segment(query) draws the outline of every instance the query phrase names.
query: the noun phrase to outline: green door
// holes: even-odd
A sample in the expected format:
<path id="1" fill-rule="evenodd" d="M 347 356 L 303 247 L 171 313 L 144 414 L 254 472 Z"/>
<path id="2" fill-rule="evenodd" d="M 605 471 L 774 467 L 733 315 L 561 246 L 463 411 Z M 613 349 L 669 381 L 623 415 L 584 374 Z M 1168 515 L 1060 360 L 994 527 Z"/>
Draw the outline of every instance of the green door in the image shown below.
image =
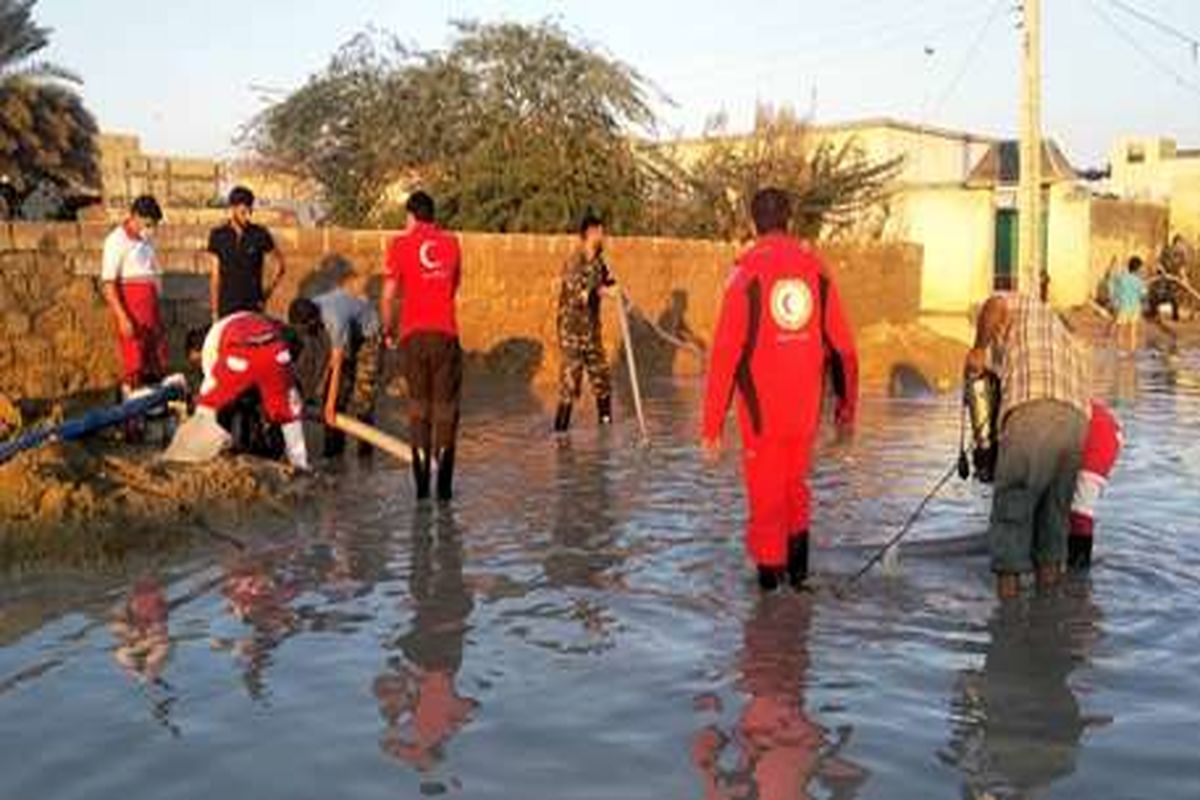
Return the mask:
<path id="1" fill-rule="evenodd" d="M 1016 263 L 1018 248 L 1018 216 L 1016 210 L 1000 209 L 996 211 L 995 226 L 994 269 L 994 290 L 1007 290 L 1015 287 Z"/>

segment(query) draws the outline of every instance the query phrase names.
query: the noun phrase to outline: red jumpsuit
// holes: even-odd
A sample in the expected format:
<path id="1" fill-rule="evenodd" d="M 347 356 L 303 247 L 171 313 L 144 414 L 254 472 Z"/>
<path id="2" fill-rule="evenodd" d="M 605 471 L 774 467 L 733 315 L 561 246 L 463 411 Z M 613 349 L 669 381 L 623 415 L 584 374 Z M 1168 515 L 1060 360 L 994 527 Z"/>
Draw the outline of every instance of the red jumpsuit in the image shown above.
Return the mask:
<path id="1" fill-rule="evenodd" d="M 1082 465 L 1070 514 L 1070 535 L 1089 538 L 1093 536 L 1095 506 L 1106 487 L 1122 446 L 1122 435 L 1120 425 L 1107 407 L 1099 401 L 1093 401 L 1091 419 L 1085 439 Z"/>
<path id="2" fill-rule="evenodd" d="M 703 433 L 706 440 L 719 439 L 730 403 L 736 391 L 744 451 L 743 462 L 749 505 L 747 544 L 750 556 L 759 567 L 778 567 L 786 563 L 789 538 L 806 536 L 810 522 L 810 496 L 808 481 L 813 447 L 819 425 L 827 360 L 830 365 L 838 401 L 836 415 L 840 425 L 853 422 L 858 386 L 857 359 L 851 331 L 836 290 L 817 254 L 791 237 L 775 234 L 763 237 L 739 260 L 727 286 L 712 350 L 704 410 Z"/>
<path id="3" fill-rule="evenodd" d="M 252 387 L 259 390 L 265 417 L 273 424 L 285 425 L 300 420 L 302 411 L 302 401 L 296 386 L 289 349 L 282 336 L 282 325 L 271 318 L 252 312 L 240 312 L 226 317 L 216 323 L 206 336 L 202 356 L 204 379 L 198 401 L 199 406 L 219 412 Z"/>

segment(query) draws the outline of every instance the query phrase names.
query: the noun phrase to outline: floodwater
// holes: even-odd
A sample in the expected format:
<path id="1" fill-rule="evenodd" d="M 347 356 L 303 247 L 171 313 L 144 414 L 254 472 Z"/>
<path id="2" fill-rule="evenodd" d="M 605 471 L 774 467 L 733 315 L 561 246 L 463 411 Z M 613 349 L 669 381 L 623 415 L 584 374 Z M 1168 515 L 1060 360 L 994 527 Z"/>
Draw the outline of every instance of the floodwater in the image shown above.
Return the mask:
<path id="1" fill-rule="evenodd" d="M 1101 395 L 1113 401 L 1126 427 L 1127 449 L 1100 514 L 1097 567 L 1053 595 L 997 606 L 983 555 L 908 551 L 889 574 L 874 572 L 842 597 L 830 590 L 900 523 L 955 459 L 959 411 L 954 397 L 867 401 L 854 443 L 828 443 L 816 477 L 818 591 L 759 598 L 739 545 L 744 508 L 734 455 L 713 469 L 701 465 L 695 442 L 698 385 L 670 382 L 650 386 L 648 405 L 654 447 L 638 449 L 628 417 L 614 431 L 596 432 L 586 412 L 567 448 L 547 437 L 549 420 L 521 390 L 466 417 L 459 498 L 452 510 L 414 510 L 407 476 L 381 459 L 369 470 L 350 462 L 336 488 L 316 491 L 311 510 L 272 531 L 247 532 L 245 551 L 216 539 L 190 556 L 131 566 L 124 573 L 10 578 L 0 591 L 0 798 L 399 798 L 440 795 L 468 798 L 1195 798 L 1200 796 L 1200 557 L 1194 540 L 1200 532 L 1200 354 L 1101 362 Z M 912 536 L 925 540 L 982 533 L 988 507 L 983 491 L 955 480 L 930 507 Z"/>

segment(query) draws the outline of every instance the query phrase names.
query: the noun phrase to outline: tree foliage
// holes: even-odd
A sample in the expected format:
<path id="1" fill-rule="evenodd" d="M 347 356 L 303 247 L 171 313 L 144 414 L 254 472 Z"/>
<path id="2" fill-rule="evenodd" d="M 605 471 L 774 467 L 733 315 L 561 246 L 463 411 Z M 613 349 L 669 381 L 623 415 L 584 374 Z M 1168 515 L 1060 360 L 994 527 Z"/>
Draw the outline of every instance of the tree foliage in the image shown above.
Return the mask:
<path id="1" fill-rule="evenodd" d="M 586 209 L 604 214 L 619 228 L 633 230 L 641 224 L 644 167 L 633 151 L 634 134 L 649 132 L 654 122 L 646 82 L 635 70 L 572 38 L 551 22 L 536 25 L 456 23 L 454 40 L 446 51 L 414 51 L 379 33 L 360 35 L 342 48 L 327 68 L 286 99 L 266 109 L 249 127 L 248 143 L 267 162 L 316 179 L 323 188 L 334 220 L 349 224 L 377 223 L 386 208 L 387 190 L 398 182 L 429 187 L 439 198 L 443 221 L 455 227 L 497 231 L 559 231 L 571 226 Z"/>
<path id="2" fill-rule="evenodd" d="M 72 86 L 79 80 L 61 67 L 33 59 L 48 43 L 49 31 L 35 23 L 32 15 L 34 0 L 0 0 L 0 174 L 18 195 L 28 194 L 45 181 L 60 190 L 99 189 L 99 175 L 95 138 L 98 132 L 95 121 Z"/>
<path id="3" fill-rule="evenodd" d="M 691 145 L 696 155 L 675 154 L 677 169 L 654 199 L 659 223 L 676 235 L 733 240 L 745 239 L 753 233 L 748 205 L 758 190 L 770 186 L 787 190 L 793 197 L 793 227 L 796 233 L 810 238 L 843 236 L 858 229 L 865 220 L 885 207 L 891 185 L 902 164 L 901 158 L 884 161 L 870 161 L 852 137 L 840 143 L 816 137 L 808 124 L 786 108 L 778 111 L 760 106 L 752 134 L 729 137 L 725 118 L 714 118 L 700 142 Z"/>

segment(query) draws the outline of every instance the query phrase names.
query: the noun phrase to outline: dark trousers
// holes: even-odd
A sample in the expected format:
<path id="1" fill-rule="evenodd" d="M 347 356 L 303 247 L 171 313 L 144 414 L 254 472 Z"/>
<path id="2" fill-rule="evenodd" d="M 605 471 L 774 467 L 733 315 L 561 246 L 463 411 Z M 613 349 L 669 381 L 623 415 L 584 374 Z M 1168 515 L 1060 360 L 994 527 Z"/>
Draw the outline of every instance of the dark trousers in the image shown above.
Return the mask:
<path id="1" fill-rule="evenodd" d="M 409 394 L 409 417 L 413 447 L 425 450 L 441 450 L 454 447 L 459 422 L 463 372 L 463 353 L 457 337 L 439 333 L 414 333 L 404 343 L 405 369 Z"/>

